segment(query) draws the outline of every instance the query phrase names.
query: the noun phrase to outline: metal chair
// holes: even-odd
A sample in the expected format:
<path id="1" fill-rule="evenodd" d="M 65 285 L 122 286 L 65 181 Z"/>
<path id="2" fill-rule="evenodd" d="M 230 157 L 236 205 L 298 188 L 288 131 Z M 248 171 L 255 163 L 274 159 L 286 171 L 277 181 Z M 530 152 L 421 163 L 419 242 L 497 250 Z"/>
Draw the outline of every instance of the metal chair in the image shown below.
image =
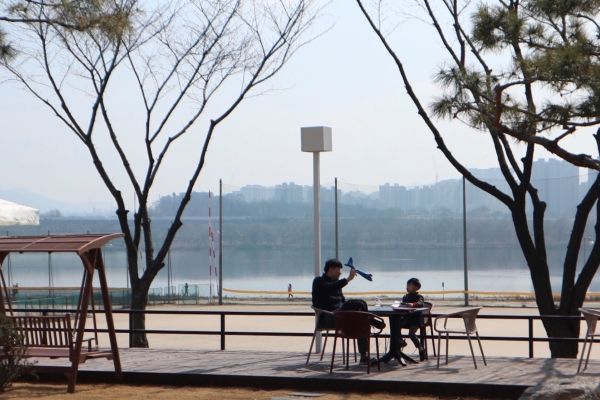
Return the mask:
<path id="1" fill-rule="evenodd" d="M 370 374 L 370 341 L 371 337 L 375 337 L 376 346 L 378 370 L 380 370 L 378 336 L 386 325 L 382 318 L 372 313 L 360 311 L 334 311 L 335 323 L 335 333 L 330 372 L 332 373 L 335 355 L 336 344 L 338 337 L 342 339 L 342 349 L 343 347 L 343 339 L 346 339 L 345 361 L 347 370 L 349 367 L 349 339 L 367 339 L 367 357 L 369 361 L 367 363 L 367 373 Z M 373 329 L 380 329 L 372 334 L 371 330 L 373 320 L 378 322 L 383 327 Z"/>
<path id="2" fill-rule="evenodd" d="M 434 323 L 434 328 L 437 333 L 438 331 L 438 342 L 437 367 L 438 369 L 440 364 L 441 340 L 442 334 L 446 334 L 446 366 L 448 362 L 449 334 L 466 334 L 468 339 L 469 345 L 473 359 L 475 370 L 477 366 L 470 335 L 475 334 L 478 341 L 484 364 L 487 366 L 476 324 L 477 313 L 484 307 L 477 307 L 461 311 L 436 317 Z M 464 329 L 456 328 L 447 328 L 447 323 L 449 318 L 462 318 L 464 323 Z M 438 320 L 444 320 L 443 328 L 438 328 Z"/>
<path id="3" fill-rule="evenodd" d="M 585 353 L 587 342 L 589 338 L 589 346 L 585 364 L 584 368 L 581 372 L 586 371 L 588 363 L 594 338 L 596 337 L 600 337 L 600 332 L 596 333 L 596 328 L 597 322 L 600 317 L 600 311 L 592 309 L 584 308 L 579 308 L 579 310 L 583 315 L 586 321 L 587 325 L 587 330 L 577 372 L 579 375 Z"/>
<path id="4" fill-rule="evenodd" d="M 425 351 L 426 359 L 428 359 L 428 349 L 426 337 L 426 328 L 430 327 L 433 353 L 436 357 L 435 343 L 431 313 L 434 306 L 431 302 L 424 302 L 423 306 L 428 308 L 428 310 L 421 313 L 420 339 L 421 345 Z M 401 326 L 401 330 L 403 329 Z"/>
<path id="5" fill-rule="evenodd" d="M 321 355 L 320 360 L 322 361 L 326 345 L 328 334 L 331 328 L 322 326 L 321 323 L 321 314 L 328 314 L 332 316 L 335 314 L 329 311 L 324 310 L 311 306 L 315 313 L 315 327 L 311 343 L 308 354 L 306 363 L 308 364 L 309 362 L 312 350 L 317 334 L 321 332 L 326 332 L 325 340 L 322 347 Z"/>
<path id="6" fill-rule="evenodd" d="M 434 357 L 436 356 L 435 342 L 433 328 L 433 321 L 431 315 L 434 305 L 430 302 L 424 302 L 424 307 L 428 307 L 428 311 L 422 313 L 421 335 L 421 339 L 422 345 L 425 351 L 426 357 L 428 360 L 428 350 L 427 341 L 426 334 L 427 336 L 426 328 L 430 326 L 432 345 Z"/>
<path id="7" fill-rule="evenodd" d="M 313 306 L 310 307 L 315 311 L 315 328 L 312 339 L 308 354 L 306 363 L 308 364 L 310 359 L 314 342 L 318 332 L 326 332 L 325 339 L 323 343 L 320 360 L 321 361 L 323 360 L 327 339 L 329 335 L 329 331 L 334 329 L 333 327 L 329 327 L 323 326 L 321 318 L 322 314 L 328 314 L 333 318 L 334 313 L 330 311 L 319 309 Z M 356 341 L 354 341 L 354 355 L 355 361 L 357 360 Z M 343 355 L 345 354 L 343 348 Z"/>

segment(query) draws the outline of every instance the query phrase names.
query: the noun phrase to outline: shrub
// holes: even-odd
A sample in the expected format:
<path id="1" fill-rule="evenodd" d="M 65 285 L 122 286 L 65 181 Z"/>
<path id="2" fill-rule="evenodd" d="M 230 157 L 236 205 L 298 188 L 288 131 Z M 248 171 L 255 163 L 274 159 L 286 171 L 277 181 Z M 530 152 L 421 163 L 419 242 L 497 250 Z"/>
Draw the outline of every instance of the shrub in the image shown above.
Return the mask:
<path id="1" fill-rule="evenodd" d="M 19 377 L 31 371 L 34 364 L 26 361 L 25 357 L 26 348 L 23 337 L 17 330 L 12 320 L 1 314 L 0 315 L 0 392 L 2 392 L 15 380 Z"/>

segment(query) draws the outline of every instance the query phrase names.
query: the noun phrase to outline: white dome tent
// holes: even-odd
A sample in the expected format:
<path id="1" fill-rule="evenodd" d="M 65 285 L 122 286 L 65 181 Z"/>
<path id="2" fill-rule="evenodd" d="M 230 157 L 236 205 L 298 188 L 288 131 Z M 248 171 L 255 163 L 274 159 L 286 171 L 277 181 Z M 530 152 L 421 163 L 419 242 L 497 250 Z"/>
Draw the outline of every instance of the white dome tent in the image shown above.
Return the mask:
<path id="1" fill-rule="evenodd" d="M 0 226 L 21 225 L 39 225 L 39 210 L 26 206 L 0 199 Z"/>
<path id="2" fill-rule="evenodd" d="M 0 199 L 0 226 L 27 225 L 39 225 L 39 210 L 34 208 Z M 13 283 L 10 253 L 7 258 L 7 267 L 8 285 L 12 287 Z M 50 266 L 49 269 L 49 274 L 50 273 Z"/>

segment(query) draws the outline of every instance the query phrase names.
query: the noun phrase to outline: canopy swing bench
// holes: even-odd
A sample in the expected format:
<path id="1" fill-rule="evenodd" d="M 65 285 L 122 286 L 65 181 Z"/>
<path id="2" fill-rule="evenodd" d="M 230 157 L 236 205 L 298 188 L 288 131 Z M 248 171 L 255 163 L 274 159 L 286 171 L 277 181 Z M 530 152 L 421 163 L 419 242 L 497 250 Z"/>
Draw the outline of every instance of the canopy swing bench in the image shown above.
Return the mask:
<path id="1" fill-rule="evenodd" d="M 123 379 L 105 271 L 102 257 L 101 248 L 111 240 L 123 237 L 123 233 L 111 234 L 63 235 L 18 237 L 0 237 L 0 313 L 13 320 L 19 332 L 23 335 L 26 347 L 26 356 L 38 358 L 68 358 L 72 366 L 52 366 L 34 367 L 37 371 L 66 373 L 68 379 L 68 393 L 74 393 L 79 365 L 90 359 L 105 358 L 113 361 L 117 382 L 122 383 Z M 67 252 L 76 253 L 83 262 L 83 277 L 73 326 L 70 314 L 47 316 L 14 316 L 9 291 L 2 270 L 2 263 L 10 252 L 26 253 L 31 252 Z M 111 349 L 99 349 L 93 295 L 93 279 L 95 270 L 98 274 Z M 84 338 L 86 323 L 90 302 L 94 326 L 94 338 Z M 96 345 L 91 345 L 93 339 Z M 85 341 L 87 346 L 82 346 Z"/>

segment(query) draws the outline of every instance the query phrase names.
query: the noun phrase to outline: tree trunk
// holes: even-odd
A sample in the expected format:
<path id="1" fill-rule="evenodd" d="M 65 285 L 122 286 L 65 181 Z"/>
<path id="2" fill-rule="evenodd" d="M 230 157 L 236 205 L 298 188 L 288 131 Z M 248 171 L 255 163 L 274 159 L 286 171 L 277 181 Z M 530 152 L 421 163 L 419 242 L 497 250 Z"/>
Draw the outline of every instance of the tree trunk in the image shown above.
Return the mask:
<path id="1" fill-rule="evenodd" d="M 556 307 L 553 297 L 548 263 L 545 258 L 545 249 L 537 249 L 530 235 L 523 206 L 520 210 L 513 211 L 512 216 L 513 222 L 518 239 L 529 268 L 535 294 L 536 303 L 541 316 L 569 316 L 573 314 L 567 310 L 562 312 Z M 557 318 L 542 319 L 548 338 L 578 338 L 580 330 L 580 321 L 576 320 Z M 552 358 L 576 358 L 578 353 L 578 342 L 550 341 L 549 346 Z M 543 230 L 538 230 L 538 235 L 543 235 Z M 544 242 L 538 238 L 538 243 Z"/>
<path id="2" fill-rule="evenodd" d="M 549 338 L 578 338 L 580 331 L 580 321 L 578 320 L 553 318 L 544 320 L 543 321 L 545 329 Z M 577 358 L 579 345 L 576 341 L 571 342 L 555 341 L 550 341 L 549 344 L 552 358 Z"/>
<path id="3" fill-rule="evenodd" d="M 148 302 L 148 285 L 144 284 L 144 280 L 139 279 L 136 285 L 132 285 L 132 295 L 131 310 L 145 310 Z M 148 348 L 149 344 L 146 333 L 132 333 L 132 347 Z M 132 315 L 132 324 L 131 329 L 145 329 L 145 313 L 136 313 Z"/>
<path id="4" fill-rule="evenodd" d="M 148 295 L 150 284 L 144 279 L 139 277 L 138 272 L 138 261 L 136 248 L 132 240 L 126 240 L 127 246 L 128 259 L 129 277 L 131 285 L 131 310 L 145 310 L 148 303 Z M 130 335 L 132 339 L 130 343 L 132 347 L 148 348 L 149 346 L 146 333 L 134 333 Z M 130 329 L 141 330 L 145 330 L 145 314 L 141 313 L 135 313 L 131 315 Z"/>

